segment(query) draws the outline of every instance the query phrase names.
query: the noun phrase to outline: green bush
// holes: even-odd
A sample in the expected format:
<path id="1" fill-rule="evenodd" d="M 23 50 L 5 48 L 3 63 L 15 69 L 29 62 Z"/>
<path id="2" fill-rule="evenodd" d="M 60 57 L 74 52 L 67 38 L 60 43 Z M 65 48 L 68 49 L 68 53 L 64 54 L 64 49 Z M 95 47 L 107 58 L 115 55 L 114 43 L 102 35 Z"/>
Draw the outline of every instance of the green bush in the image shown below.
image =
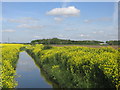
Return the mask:
<path id="1" fill-rule="evenodd" d="M 50 49 L 53 47 L 49 45 L 44 45 L 43 50 Z"/>

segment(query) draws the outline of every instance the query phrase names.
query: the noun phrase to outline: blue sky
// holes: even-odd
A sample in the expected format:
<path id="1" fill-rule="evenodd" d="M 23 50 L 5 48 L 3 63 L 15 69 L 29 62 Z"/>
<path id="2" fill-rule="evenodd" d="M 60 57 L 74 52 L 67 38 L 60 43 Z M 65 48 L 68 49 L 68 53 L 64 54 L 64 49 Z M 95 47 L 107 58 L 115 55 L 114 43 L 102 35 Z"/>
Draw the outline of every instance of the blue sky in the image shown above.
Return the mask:
<path id="1" fill-rule="evenodd" d="M 47 38 L 53 38 L 55 37 L 63 39 L 80 40 L 98 40 L 102 41 L 111 40 L 116 40 L 118 37 L 118 31 L 116 25 L 115 26 L 116 20 L 116 4 L 112 2 L 85 2 L 68 2 L 70 3 L 62 2 L 34 2 L 36 3 L 30 2 L 17 2 L 19 3 L 11 2 L 7 2 L 9 3 L 4 2 L 2 5 L 2 23 L 3 21 L 2 27 L 3 25 L 2 30 L 3 42 L 7 42 L 9 37 L 11 43 L 12 42 L 30 42 L 31 40 Z"/>

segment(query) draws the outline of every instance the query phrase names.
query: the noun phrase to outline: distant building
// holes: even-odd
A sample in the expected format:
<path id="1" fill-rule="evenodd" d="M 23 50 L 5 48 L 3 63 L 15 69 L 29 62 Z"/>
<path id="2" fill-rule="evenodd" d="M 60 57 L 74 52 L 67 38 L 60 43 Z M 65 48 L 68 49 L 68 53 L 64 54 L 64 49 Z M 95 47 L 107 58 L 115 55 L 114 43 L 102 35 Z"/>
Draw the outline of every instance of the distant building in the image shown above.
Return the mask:
<path id="1" fill-rule="evenodd" d="M 101 43 L 98 44 L 102 45 L 109 45 L 105 42 Z"/>

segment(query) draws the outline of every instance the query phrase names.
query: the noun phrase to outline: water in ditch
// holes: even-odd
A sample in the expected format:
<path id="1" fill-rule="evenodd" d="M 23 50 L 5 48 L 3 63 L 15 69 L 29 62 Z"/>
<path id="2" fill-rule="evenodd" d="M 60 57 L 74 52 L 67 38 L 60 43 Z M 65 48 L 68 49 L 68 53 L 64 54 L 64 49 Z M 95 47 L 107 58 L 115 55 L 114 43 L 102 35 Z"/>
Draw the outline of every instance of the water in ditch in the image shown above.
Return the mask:
<path id="1" fill-rule="evenodd" d="M 52 85 L 46 81 L 43 75 L 42 75 L 40 70 L 36 65 L 33 59 L 25 52 L 21 52 L 19 56 L 19 60 L 18 61 L 16 70 L 18 77 L 16 79 L 17 83 L 18 81 L 18 86 L 15 88 L 52 88 Z"/>

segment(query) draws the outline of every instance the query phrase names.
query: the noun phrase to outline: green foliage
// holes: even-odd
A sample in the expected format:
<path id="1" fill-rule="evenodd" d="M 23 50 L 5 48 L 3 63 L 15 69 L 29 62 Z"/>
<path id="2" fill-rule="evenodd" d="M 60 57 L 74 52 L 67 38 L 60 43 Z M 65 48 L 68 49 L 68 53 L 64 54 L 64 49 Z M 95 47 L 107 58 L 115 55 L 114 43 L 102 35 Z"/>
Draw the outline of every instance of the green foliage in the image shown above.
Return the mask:
<path id="1" fill-rule="evenodd" d="M 109 41 L 106 41 L 107 44 L 112 45 L 120 45 L 120 40 L 113 40 Z"/>
<path id="2" fill-rule="evenodd" d="M 52 48 L 52 46 L 46 45 L 44 45 L 43 50 L 50 49 Z"/>

